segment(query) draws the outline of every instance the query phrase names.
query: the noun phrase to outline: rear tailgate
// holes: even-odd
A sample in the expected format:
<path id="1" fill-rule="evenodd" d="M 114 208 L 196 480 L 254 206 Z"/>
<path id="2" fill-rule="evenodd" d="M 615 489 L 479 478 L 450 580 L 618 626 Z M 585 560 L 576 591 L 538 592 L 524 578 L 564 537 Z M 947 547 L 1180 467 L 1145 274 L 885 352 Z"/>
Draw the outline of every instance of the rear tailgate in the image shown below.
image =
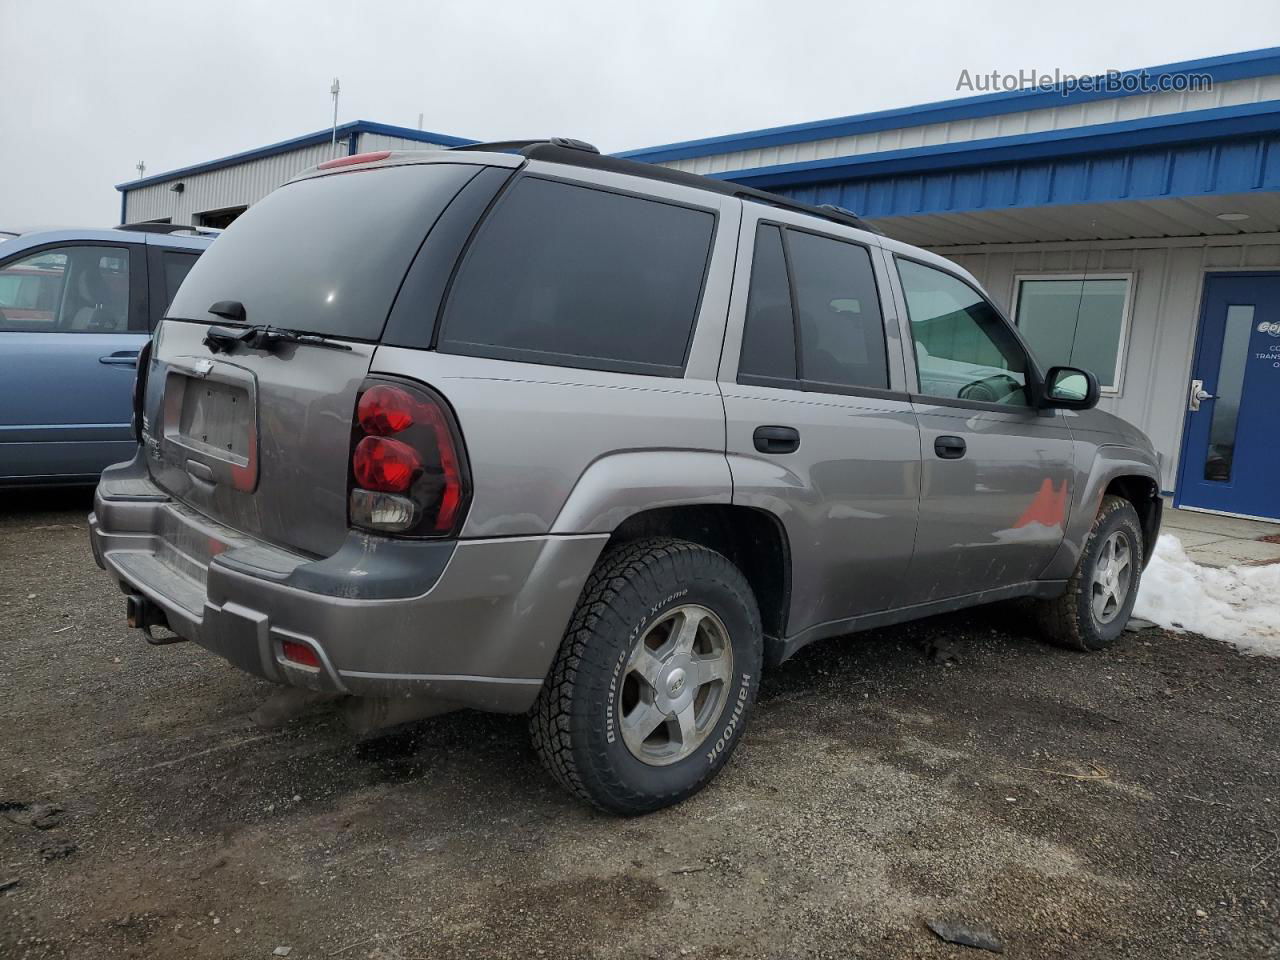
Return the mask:
<path id="1" fill-rule="evenodd" d="M 233 529 L 310 555 L 329 556 L 340 547 L 347 534 L 347 486 L 354 406 L 396 295 L 410 266 L 438 217 L 483 167 L 464 163 L 422 163 L 361 169 L 301 180 L 284 186 L 250 209 L 202 256 L 183 283 L 156 338 L 146 392 L 144 430 L 149 469 L 157 483 L 183 503 Z M 325 343 L 278 342 L 261 349 L 238 344 L 217 352 L 203 341 L 213 325 L 229 328 L 264 325 L 323 336 Z M 224 301 L 243 306 L 243 324 L 209 312 L 211 305 L 227 311 Z"/>

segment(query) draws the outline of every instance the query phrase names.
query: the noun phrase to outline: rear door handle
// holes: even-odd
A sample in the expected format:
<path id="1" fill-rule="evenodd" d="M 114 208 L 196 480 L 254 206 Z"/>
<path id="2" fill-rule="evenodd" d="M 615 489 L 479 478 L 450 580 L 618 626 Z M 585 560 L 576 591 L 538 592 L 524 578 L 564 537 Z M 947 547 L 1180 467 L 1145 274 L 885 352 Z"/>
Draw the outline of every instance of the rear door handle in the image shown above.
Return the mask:
<path id="1" fill-rule="evenodd" d="M 794 428 L 788 426 L 768 425 L 763 425 L 756 428 L 753 434 L 754 447 L 761 453 L 776 454 L 783 454 L 795 452 L 799 448 L 800 442 L 799 432 Z"/>
<path id="2" fill-rule="evenodd" d="M 107 365 L 136 366 L 139 353 L 138 351 L 118 351 L 108 355 L 100 357 L 99 362 Z"/>
<path id="3" fill-rule="evenodd" d="M 965 440 L 961 437 L 944 435 L 935 438 L 934 447 L 936 455 L 942 459 L 959 459 L 965 455 L 967 447 Z"/>

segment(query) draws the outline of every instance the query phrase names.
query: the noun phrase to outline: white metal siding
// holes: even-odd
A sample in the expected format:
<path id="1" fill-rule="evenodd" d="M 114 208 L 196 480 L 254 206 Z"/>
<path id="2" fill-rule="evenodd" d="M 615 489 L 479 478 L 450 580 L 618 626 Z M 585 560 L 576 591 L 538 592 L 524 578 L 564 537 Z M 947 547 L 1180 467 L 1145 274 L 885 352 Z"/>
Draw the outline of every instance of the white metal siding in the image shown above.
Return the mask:
<path id="1" fill-rule="evenodd" d="M 937 250 L 971 272 L 998 303 L 1011 314 L 1015 276 L 1026 274 L 1132 271 L 1134 287 L 1122 393 L 1104 397 L 1098 406 L 1144 429 L 1163 456 L 1163 489 L 1174 489 L 1205 273 L 1237 269 L 1280 270 L 1280 234 L 1231 241 L 1143 241 L 1073 244 L 1037 244 L 1034 248 L 1013 246 Z"/>
<path id="2" fill-rule="evenodd" d="M 173 223 L 192 224 L 196 213 L 252 204 L 302 171 L 335 156 L 333 145 L 325 143 L 279 154 L 246 161 L 211 171 L 197 173 L 128 191 L 125 213 L 127 223 L 170 218 Z M 337 146 L 337 156 L 345 155 L 348 149 L 346 140 L 340 140 Z M 171 188 L 178 181 L 185 185 L 182 193 L 175 193 Z"/>
<path id="3" fill-rule="evenodd" d="M 250 205 L 301 172 L 319 163 L 348 153 L 348 142 L 344 139 L 338 142 L 336 150 L 328 143 L 230 165 L 217 170 L 176 177 L 170 180 L 128 191 L 125 214 L 126 223 L 171 218 L 172 223 L 193 224 L 195 214 L 230 207 Z M 417 150 L 440 149 L 443 145 L 371 133 L 361 134 L 357 146 L 360 152 L 383 150 Z M 182 193 L 174 193 L 171 188 L 178 181 L 185 185 Z"/>
<path id="4" fill-rule="evenodd" d="M 443 149 L 445 145 L 373 133 L 365 133 L 360 136 L 358 147 L 360 153 L 382 150 L 409 151 Z"/>
<path id="5" fill-rule="evenodd" d="M 1212 91 L 1155 93 L 1130 96 L 994 116 L 906 127 L 847 137 L 825 139 L 665 162 L 664 166 L 699 174 L 751 169 L 795 162 L 879 153 L 885 151 L 1065 129 L 1280 99 L 1280 76 L 1274 75 L 1215 84 Z"/>

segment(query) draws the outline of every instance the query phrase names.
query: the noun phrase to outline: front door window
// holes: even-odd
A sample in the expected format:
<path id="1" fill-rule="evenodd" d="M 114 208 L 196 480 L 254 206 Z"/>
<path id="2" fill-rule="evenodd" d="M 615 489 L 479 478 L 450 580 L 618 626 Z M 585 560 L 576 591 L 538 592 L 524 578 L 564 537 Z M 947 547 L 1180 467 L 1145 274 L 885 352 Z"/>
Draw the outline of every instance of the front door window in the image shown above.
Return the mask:
<path id="1" fill-rule="evenodd" d="M 907 304 L 921 394 L 930 397 L 986 402 L 1018 407 L 1028 407 L 1027 382 L 1026 354 L 994 308 L 968 284 L 943 271 L 908 260 L 898 260 L 898 267 Z"/>
<path id="2" fill-rule="evenodd" d="M 124 247 L 87 245 L 49 248 L 0 266 L 0 332 L 79 332 L 104 333 L 129 331 L 129 253 Z"/>

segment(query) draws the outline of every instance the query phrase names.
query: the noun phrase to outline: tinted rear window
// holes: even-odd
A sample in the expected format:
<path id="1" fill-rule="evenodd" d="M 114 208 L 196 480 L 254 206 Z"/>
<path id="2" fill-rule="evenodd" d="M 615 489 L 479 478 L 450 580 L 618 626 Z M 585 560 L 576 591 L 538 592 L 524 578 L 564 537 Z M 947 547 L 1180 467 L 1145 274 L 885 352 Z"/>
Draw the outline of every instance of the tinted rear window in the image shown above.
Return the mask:
<path id="1" fill-rule="evenodd" d="M 378 340 L 397 290 L 422 241 L 443 209 L 481 167 L 458 164 L 412 164 L 404 166 L 325 176 L 285 185 L 251 207 L 201 256 L 183 282 L 166 316 L 227 323 L 207 310 L 217 301 L 232 300 L 243 303 L 248 324 L 268 324 L 333 336 L 367 340 Z"/>
<path id="2" fill-rule="evenodd" d="M 884 329 L 869 251 L 861 245 L 792 230 L 787 233 L 800 327 L 802 378 L 812 383 L 855 387 L 888 388 L 888 376 Z"/>
<path id="3" fill-rule="evenodd" d="M 793 380 L 797 377 L 794 324 L 789 284 L 780 228 L 768 224 L 757 229 L 739 374 L 770 379 Z"/>
<path id="4" fill-rule="evenodd" d="M 518 181 L 487 218 L 460 269 L 444 314 L 439 346 L 442 351 L 558 365 L 663 375 L 681 374 L 696 314 L 715 223 L 712 212 L 532 177 Z"/>

